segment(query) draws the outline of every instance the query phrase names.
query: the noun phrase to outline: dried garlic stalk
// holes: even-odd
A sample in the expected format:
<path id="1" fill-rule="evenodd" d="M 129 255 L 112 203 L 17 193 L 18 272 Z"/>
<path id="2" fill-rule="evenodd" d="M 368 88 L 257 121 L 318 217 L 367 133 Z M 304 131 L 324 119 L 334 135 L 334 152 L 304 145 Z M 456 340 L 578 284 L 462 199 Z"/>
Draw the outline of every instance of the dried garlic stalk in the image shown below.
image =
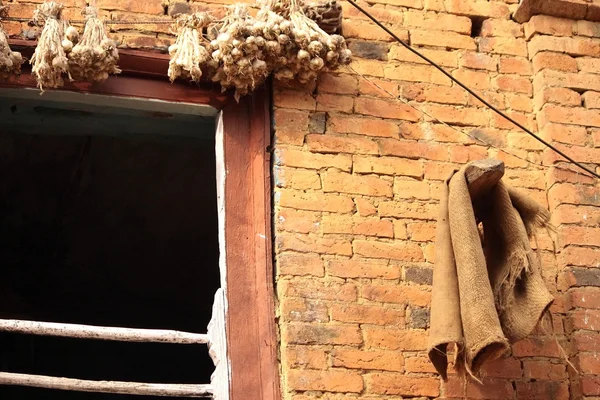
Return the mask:
<path id="1" fill-rule="evenodd" d="M 36 24 L 44 23 L 44 28 L 39 38 L 38 43 L 33 56 L 30 62 L 32 65 L 32 74 L 36 78 L 38 86 L 43 93 L 45 88 L 56 88 L 61 87 L 64 83 L 63 76 L 68 70 L 68 60 L 62 45 L 64 33 L 64 25 L 61 16 L 63 5 L 54 1 L 50 1 L 42 4 L 35 10 L 33 19 Z"/>
<path id="2" fill-rule="evenodd" d="M 211 56 L 205 47 L 208 43 L 203 36 L 203 29 L 207 27 L 212 22 L 212 18 L 206 13 L 196 13 L 191 15 L 181 15 L 177 22 L 178 30 L 176 42 L 169 47 L 169 53 L 171 57 L 169 64 L 168 75 L 172 82 L 179 77 L 190 79 L 195 82 L 199 81 L 202 75 L 202 66 L 210 60 Z"/>
<path id="3" fill-rule="evenodd" d="M 73 80 L 91 82 L 101 82 L 105 80 L 112 74 L 118 74 L 122 71 L 118 68 L 119 55 L 116 43 L 106 35 L 106 30 L 103 21 L 98 18 L 98 8 L 87 6 L 82 13 L 85 17 L 86 21 L 85 29 L 79 41 L 68 54 L 70 76 Z M 70 43 L 66 42 L 64 43 L 68 47 Z M 69 38 L 65 39 L 72 42 Z"/>
<path id="4" fill-rule="evenodd" d="M 0 27 L 0 79 L 6 80 L 12 77 L 20 75 L 22 65 L 24 60 L 20 52 L 12 51 L 8 43 L 8 36 L 2 27 Z M 0 19 L 6 17 L 8 13 L 8 7 L 4 6 L 0 6 Z"/>

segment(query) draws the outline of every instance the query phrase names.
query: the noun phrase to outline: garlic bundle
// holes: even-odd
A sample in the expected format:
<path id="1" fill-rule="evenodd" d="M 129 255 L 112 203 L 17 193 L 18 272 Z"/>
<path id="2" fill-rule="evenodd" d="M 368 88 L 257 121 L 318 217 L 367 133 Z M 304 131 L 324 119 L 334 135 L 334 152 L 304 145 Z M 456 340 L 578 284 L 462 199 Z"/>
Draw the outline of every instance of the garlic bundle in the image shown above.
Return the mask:
<path id="1" fill-rule="evenodd" d="M 105 27 L 103 23 L 98 17 L 98 10 L 94 7 L 86 7 L 82 13 L 86 19 L 86 23 L 84 31 L 79 41 L 68 54 L 69 68 L 70 78 L 77 81 L 96 82 L 101 82 L 107 79 L 110 74 L 117 74 L 121 72 L 117 65 L 119 58 L 118 50 L 115 42 L 111 39 L 107 37 Z M 68 47 L 70 39 L 66 37 L 66 41 L 64 44 Z"/>
<path id="2" fill-rule="evenodd" d="M 263 4 L 257 16 L 257 21 L 252 28 L 252 33 L 257 40 L 260 36 L 265 40 L 258 42 L 263 45 L 263 51 L 265 58 L 270 70 L 278 69 L 287 65 L 289 61 L 289 55 L 295 53 L 295 45 L 293 39 L 293 27 L 292 23 L 281 15 L 273 11 L 274 1 L 270 0 Z"/>
<path id="3" fill-rule="evenodd" d="M 339 35 L 329 35 L 320 28 L 317 23 L 307 17 L 303 11 L 302 4 L 297 0 L 290 0 L 290 10 L 289 17 L 293 27 L 292 30 L 297 52 L 289 57 L 288 65 L 275 71 L 275 77 L 281 80 L 298 79 L 302 84 L 317 79 L 318 72 L 332 70 L 341 65 L 348 65 L 351 60 L 351 53 L 347 46 L 344 38 Z"/>
<path id="4" fill-rule="evenodd" d="M 264 50 L 269 46 L 269 42 L 261 35 L 264 31 L 263 23 L 252 18 L 244 4 L 237 4 L 230 8 L 226 17 L 222 20 L 216 36 L 211 42 L 213 64 L 216 68 L 212 80 L 221 84 L 223 90 L 235 88 L 235 97 L 238 102 L 240 97 L 249 93 L 264 82 L 270 71 L 265 58 Z M 269 41 L 273 43 L 279 44 L 275 41 Z"/>
<path id="5" fill-rule="evenodd" d="M 2 27 L 0 27 L 0 79 L 6 80 L 13 76 L 20 74 L 21 68 L 24 61 L 21 53 L 12 51 L 8 43 L 8 38 L 6 33 Z M 7 16 L 7 7 L 0 6 L 0 17 L 4 17 Z"/>
<path id="6" fill-rule="evenodd" d="M 54 1 L 50 1 L 42 4 L 34 11 L 34 22 L 38 24 L 44 23 L 44 27 L 38 41 L 38 43 L 30 63 L 32 64 L 32 74 L 36 79 L 39 88 L 43 92 L 45 87 L 54 88 L 61 87 L 64 83 L 63 76 L 68 70 L 68 60 L 62 45 L 64 33 L 64 25 L 61 19 L 61 14 L 63 9 L 63 5 Z"/>
<path id="7" fill-rule="evenodd" d="M 211 59 L 211 55 L 205 46 L 209 44 L 203 36 L 203 29 L 207 27 L 212 22 L 212 18 L 206 13 L 196 13 L 191 15 L 181 15 L 177 22 L 178 30 L 176 43 L 169 47 L 169 53 L 171 57 L 169 64 L 168 75 L 171 82 L 180 77 L 190 79 L 195 82 L 199 81 L 202 75 L 202 66 Z"/>

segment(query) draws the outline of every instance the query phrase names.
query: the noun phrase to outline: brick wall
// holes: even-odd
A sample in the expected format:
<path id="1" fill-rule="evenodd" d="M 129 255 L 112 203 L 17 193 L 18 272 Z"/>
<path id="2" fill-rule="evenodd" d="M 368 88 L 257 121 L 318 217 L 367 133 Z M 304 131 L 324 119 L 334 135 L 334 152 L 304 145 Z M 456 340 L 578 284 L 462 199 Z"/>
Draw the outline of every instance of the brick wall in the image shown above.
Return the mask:
<path id="1" fill-rule="evenodd" d="M 558 229 L 553 239 L 543 234 L 538 243 L 544 262 L 544 278 L 558 299 L 553 307 L 554 332 L 542 332 L 514 346 L 511 354 L 486 368 L 483 387 L 470 383 L 467 397 L 477 399 L 595 399 L 600 393 L 600 287 L 600 192 L 598 183 L 579 174 L 552 167 L 543 169 L 528 162 L 560 165 L 553 154 L 470 97 L 435 70 L 408 52 L 344 2 L 344 31 L 355 54 L 354 69 L 394 95 L 400 95 L 430 115 L 514 155 L 489 148 L 391 98 L 350 70 L 323 76 L 319 83 L 304 87 L 280 85 L 274 89 L 275 146 L 274 167 L 274 213 L 279 325 L 281 338 L 282 387 L 284 400 L 390 400 L 402 397 L 435 398 L 464 398 L 462 381 L 453 376 L 445 386 L 438 380 L 425 355 L 434 253 L 433 241 L 440 188 L 449 171 L 465 162 L 490 156 L 503 159 L 507 164 L 506 182 L 526 191 L 551 210 Z M 600 23 L 538 15 L 521 24 L 509 20 L 518 0 L 372 0 L 367 8 L 386 25 L 505 112 L 596 170 L 600 157 Z M 165 13 L 160 1 L 97 0 L 106 16 L 114 18 L 154 18 Z M 121 26 L 114 34 L 130 47 L 161 47 L 173 41 L 164 26 Z M 586 11 L 576 18 L 587 18 L 597 1 L 552 1 L 563 17 L 584 4 Z M 30 16 L 34 3 L 14 1 L 11 15 Z M 195 9 L 219 10 L 223 0 L 191 3 Z M 560 342 L 581 374 L 569 371 L 555 338 Z M 29 33 L 27 25 L 6 23 L 11 34 Z M 76 15 L 76 2 L 69 0 L 70 12 Z"/>

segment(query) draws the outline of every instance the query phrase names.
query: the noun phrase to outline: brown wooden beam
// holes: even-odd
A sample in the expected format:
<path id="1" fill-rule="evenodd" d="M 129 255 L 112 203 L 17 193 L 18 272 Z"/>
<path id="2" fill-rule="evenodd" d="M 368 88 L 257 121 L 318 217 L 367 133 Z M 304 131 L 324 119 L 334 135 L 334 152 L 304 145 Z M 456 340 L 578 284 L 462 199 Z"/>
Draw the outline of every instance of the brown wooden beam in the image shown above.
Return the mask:
<path id="1" fill-rule="evenodd" d="M 483 196 L 501 180 L 504 175 L 505 170 L 505 166 L 503 161 L 492 159 L 485 159 L 472 162 L 466 168 L 465 173 L 471 197 L 473 201 L 475 201 Z"/>

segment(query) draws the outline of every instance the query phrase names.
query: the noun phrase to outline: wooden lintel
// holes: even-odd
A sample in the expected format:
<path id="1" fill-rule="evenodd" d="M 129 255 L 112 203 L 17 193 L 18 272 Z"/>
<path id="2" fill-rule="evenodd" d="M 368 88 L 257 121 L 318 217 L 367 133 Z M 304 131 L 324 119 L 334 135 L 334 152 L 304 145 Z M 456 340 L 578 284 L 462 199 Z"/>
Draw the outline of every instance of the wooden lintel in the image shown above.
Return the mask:
<path id="1" fill-rule="evenodd" d="M 472 162 L 466 167 L 465 174 L 469 188 L 469 192 L 473 201 L 475 201 L 483 196 L 501 180 L 504 175 L 505 169 L 504 161 L 492 159 L 485 159 Z"/>

